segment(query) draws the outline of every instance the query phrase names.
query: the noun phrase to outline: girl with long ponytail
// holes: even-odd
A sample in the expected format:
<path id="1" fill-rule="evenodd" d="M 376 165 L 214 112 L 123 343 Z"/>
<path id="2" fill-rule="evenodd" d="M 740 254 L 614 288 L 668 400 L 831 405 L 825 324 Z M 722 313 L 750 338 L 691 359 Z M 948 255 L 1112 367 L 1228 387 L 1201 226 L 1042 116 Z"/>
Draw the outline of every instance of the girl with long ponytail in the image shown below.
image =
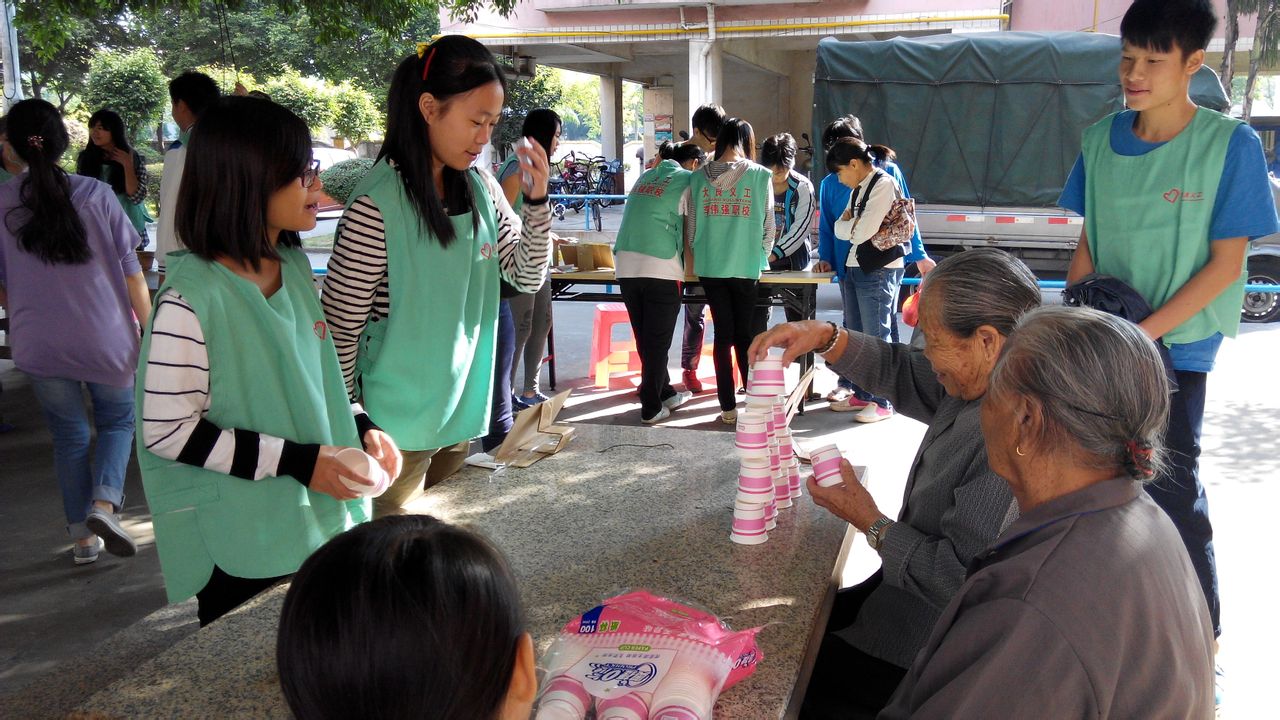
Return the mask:
<path id="1" fill-rule="evenodd" d="M 145 323 L 152 309 L 146 283 L 134 250 L 137 235 L 109 186 L 93 178 L 70 176 L 57 165 L 68 146 L 68 135 L 56 108 L 41 99 L 18 102 L 7 117 L 8 144 L 28 169 L 0 187 L 0 297 L 9 316 L 15 364 L 28 375 L 53 436 L 55 465 L 76 565 L 95 562 L 103 542 L 110 553 L 128 557 L 137 551 L 133 540 L 116 517 L 123 505 L 124 476 L 134 430 L 133 385 L 139 346 L 138 321 Z M 92 462 L 89 456 L 90 421 L 82 398 L 86 386 L 92 401 L 97 444 Z"/>

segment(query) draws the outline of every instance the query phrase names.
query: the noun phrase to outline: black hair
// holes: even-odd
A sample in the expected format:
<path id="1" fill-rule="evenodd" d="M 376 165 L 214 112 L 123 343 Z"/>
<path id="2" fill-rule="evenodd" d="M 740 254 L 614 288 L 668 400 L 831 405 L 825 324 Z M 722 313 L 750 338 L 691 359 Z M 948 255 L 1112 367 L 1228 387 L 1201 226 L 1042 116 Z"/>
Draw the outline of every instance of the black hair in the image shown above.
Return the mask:
<path id="1" fill-rule="evenodd" d="M 389 516 L 360 525 L 330 540 L 301 565 L 284 600 L 278 632 L 276 658 L 282 691 L 295 717 L 311 720 L 357 718 L 478 720 L 498 717 L 512 677 L 525 624 L 517 585 L 500 551 L 481 535 L 423 515 Z"/>
<path id="2" fill-rule="evenodd" d="M 47 264 L 84 264 L 93 256 L 88 244 L 86 229 L 72 200 L 70 183 L 67 173 L 57 164 L 69 145 L 68 133 L 56 108 L 45 100 L 29 99 L 14 104 L 8 115 L 8 141 L 16 153 L 28 166 L 27 172 L 23 174 L 18 198 L 20 204 L 5 215 L 6 227 L 16 236 L 19 248 L 38 257 Z"/>
<path id="3" fill-rule="evenodd" d="M 7 122 L 8 124 L 7 116 L 0 116 L 0 135 L 7 135 Z"/>
<path id="4" fill-rule="evenodd" d="M 755 137 L 753 129 L 748 121 L 738 118 L 728 118 L 717 137 L 714 152 L 714 158 L 719 159 L 731 147 L 737 146 L 748 159 L 754 161 L 756 156 Z"/>
<path id="5" fill-rule="evenodd" d="M 667 160 L 674 159 L 675 152 L 678 146 L 673 142 L 669 140 L 663 140 L 658 146 L 657 151 L 658 157 L 662 160 Z"/>
<path id="6" fill-rule="evenodd" d="M 896 154 L 891 148 L 881 145 L 868 145 L 861 139 L 849 137 L 844 137 L 836 140 L 832 146 L 827 149 L 825 159 L 828 172 L 833 173 L 838 172 L 838 168 L 849 164 L 853 160 L 860 160 L 877 167 L 888 161 L 895 159 Z"/>
<path id="7" fill-rule="evenodd" d="M 247 96 L 253 98 L 269 101 L 273 100 L 268 94 L 262 91 L 258 90 L 252 90 L 247 93 Z"/>
<path id="8" fill-rule="evenodd" d="M 697 144 L 690 142 L 678 145 L 674 150 L 671 159 L 681 165 L 691 160 L 696 160 L 700 165 L 706 162 L 706 152 Z"/>
<path id="9" fill-rule="evenodd" d="M 726 114 L 723 108 L 716 104 L 705 104 L 696 109 L 691 118 L 691 126 L 694 131 L 700 131 L 709 138 L 718 138 L 726 119 Z"/>
<path id="10" fill-rule="evenodd" d="M 101 180 L 102 167 L 106 164 L 109 172 L 107 181 L 116 193 L 126 193 L 125 173 L 120 164 L 108 158 L 102 149 L 94 144 L 91 134 L 85 149 L 78 154 L 76 170 L 77 174 Z M 132 154 L 132 148 L 128 141 L 122 118 L 116 113 L 108 109 L 100 109 L 89 118 L 88 126 L 91 132 L 94 125 L 99 125 L 111 134 L 113 144 L 118 148 Z"/>
<path id="11" fill-rule="evenodd" d="M 1216 14 L 1209 0 L 1135 0 L 1124 15 L 1120 25 L 1121 41 L 1157 52 L 1169 52 L 1178 47 L 1184 58 L 1197 50 L 1206 50 L 1217 24 Z"/>
<path id="12" fill-rule="evenodd" d="M 474 39 L 460 35 L 447 35 L 433 42 L 421 55 L 410 55 L 401 62 L 393 75 L 388 96 L 388 115 L 385 138 L 377 159 L 388 159 L 394 162 L 405 192 L 418 217 L 419 224 L 425 224 L 442 247 L 448 247 L 455 237 L 454 228 L 445 209 L 446 205 L 456 211 L 466 208 L 472 212 L 473 224 L 478 222 L 467 171 L 458 171 L 446 166 L 443 170 L 444 198 L 438 196 L 433 180 L 434 159 L 427 123 L 419 109 L 419 99 L 425 93 L 430 93 L 438 103 L 446 103 L 453 97 L 496 81 L 506 90 L 505 75 L 490 51 Z"/>
<path id="13" fill-rule="evenodd" d="M 175 210 L 175 231 L 181 242 L 198 256 L 210 261 L 221 255 L 239 263 L 249 263 L 256 271 L 262 259 L 280 259 L 267 237 L 267 211 L 270 195 L 302 176 L 312 159 L 310 132 L 305 122 L 292 112 L 275 103 L 254 98 L 229 96 L 218 99 L 200 116 L 200 131 L 191 135 Z M 285 248 L 302 245 L 297 231 L 281 231 L 277 244 Z"/>
<path id="14" fill-rule="evenodd" d="M 552 151 L 551 146 L 556 133 L 562 126 L 562 121 L 560 117 L 554 110 L 542 108 L 529 111 L 523 122 L 521 133 L 523 137 L 531 137 L 540 144 L 550 158 Z"/>
<path id="15" fill-rule="evenodd" d="M 181 100 L 197 118 L 220 97 L 220 91 L 215 81 L 206 74 L 187 70 L 169 82 L 169 93 L 171 101 L 175 103 Z"/>
<path id="16" fill-rule="evenodd" d="M 864 139 L 862 124 L 857 116 L 851 114 L 836 119 L 826 126 L 823 132 L 821 142 L 824 150 L 828 149 L 838 140 L 842 138 L 855 138 L 860 140 Z"/>
<path id="17" fill-rule="evenodd" d="M 760 164 L 769 168 L 784 166 L 789 169 L 794 167 L 797 150 L 797 145 L 793 137 L 788 133 L 781 133 L 765 139 L 761 149 Z"/>

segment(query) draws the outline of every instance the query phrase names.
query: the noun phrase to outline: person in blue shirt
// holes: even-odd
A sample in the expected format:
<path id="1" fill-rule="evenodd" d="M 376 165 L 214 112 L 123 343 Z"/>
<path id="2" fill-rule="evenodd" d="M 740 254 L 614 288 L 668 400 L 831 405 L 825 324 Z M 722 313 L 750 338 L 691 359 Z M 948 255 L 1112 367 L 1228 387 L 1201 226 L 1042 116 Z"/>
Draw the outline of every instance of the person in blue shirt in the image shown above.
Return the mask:
<path id="1" fill-rule="evenodd" d="M 1146 489 L 1177 527 L 1202 585 L 1216 636 L 1221 632 L 1216 562 L 1205 493 L 1198 476 L 1199 443 L 1206 395 L 1206 379 L 1224 336 L 1235 336 L 1243 295 L 1245 254 L 1251 239 L 1278 231 L 1278 222 L 1259 136 L 1247 124 L 1195 105 L 1189 96 L 1190 79 L 1201 67 L 1217 18 L 1208 0 L 1136 0 L 1122 19 L 1119 75 L 1127 109 L 1111 115 L 1085 131 L 1083 146 L 1058 203 L 1086 218 L 1068 275 L 1069 285 L 1094 272 L 1115 277 L 1141 293 L 1154 311 L 1138 326 L 1169 349 L 1176 381 L 1165 439 L 1170 452 L 1170 469 Z"/>
<path id="2" fill-rule="evenodd" d="M 843 301 L 844 325 L 847 329 L 862 331 L 859 297 L 852 276 L 846 280 L 846 263 L 852 247 L 849 241 L 835 237 L 834 224 L 848 206 L 853 189 L 841 183 L 835 174 L 827 174 L 819 185 L 819 260 L 812 269 L 818 272 L 835 271 Z M 871 404 L 886 405 L 887 401 L 873 396 L 841 376 L 836 387 L 827 397 L 831 410 L 843 412 L 860 412 Z M 846 115 L 830 123 L 823 132 L 822 142 L 825 153 L 841 138 L 854 138 L 865 141 L 861 122 L 855 115 Z M 915 263 L 918 272 L 922 277 L 937 264 L 928 255 L 917 228 L 911 243 L 911 251 L 905 258 L 906 263 Z M 889 160 L 881 163 L 882 168 L 896 181 L 904 197 L 911 197 L 903 172 L 895 162 Z M 897 322 L 891 324 L 891 341 L 898 342 Z M 854 267 L 852 275 L 862 274 Z"/>

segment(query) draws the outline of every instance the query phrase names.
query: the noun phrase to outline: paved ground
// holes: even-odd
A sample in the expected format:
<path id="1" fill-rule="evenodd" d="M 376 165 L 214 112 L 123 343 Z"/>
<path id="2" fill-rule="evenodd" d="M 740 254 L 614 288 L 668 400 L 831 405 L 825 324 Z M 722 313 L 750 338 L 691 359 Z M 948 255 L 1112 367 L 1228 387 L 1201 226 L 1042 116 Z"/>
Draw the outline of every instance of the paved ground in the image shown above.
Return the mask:
<path id="1" fill-rule="evenodd" d="M 7 361 L 0 361 L 0 415 L 16 429 L 0 435 L 0 575 L 0 704 L 6 717 L 47 717 L 57 715 L 131 667 L 194 629 L 194 610 L 190 603 L 152 614 L 165 606 L 162 582 L 150 533 L 150 520 L 134 467 L 128 476 L 125 518 L 140 542 L 139 556 L 127 561 L 105 555 L 97 564 L 76 569 L 70 562 L 56 482 L 53 477 L 50 439 L 24 376 Z M 1266 549 L 1267 528 L 1274 526 L 1280 491 L 1275 479 L 1280 467 L 1280 393 L 1274 367 L 1280 354 L 1280 325 L 1246 327 L 1239 338 L 1224 345 L 1218 370 L 1211 376 L 1204 434 L 1204 470 L 1216 528 L 1223 598 L 1222 662 L 1228 672 L 1227 717 L 1251 718 L 1275 714 L 1269 690 L 1280 631 L 1272 605 L 1275 586 Z M 836 441 L 855 462 L 876 468 L 871 488 L 887 512 L 895 512 L 900 498 L 902 477 L 922 433 L 920 424 L 899 417 L 873 426 L 853 426 L 845 416 L 817 409 L 793 423 L 798 438 Z M 591 306 L 562 302 L 556 306 L 561 378 L 563 387 L 585 385 Z M 637 424 L 639 404 L 624 382 L 609 390 L 579 388 L 564 413 L 567 419 L 583 422 Z M 720 432 L 713 394 L 704 396 L 675 415 L 670 425 Z M 839 298 L 835 286 L 819 292 L 820 318 L 838 319 Z M 858 552 L 845 575 L 849 582 L 866 575 L 874 565 L 869 552 Z M 817 386 L 824 392 L 834 379 L 822 369 Z M 127 635 L 112 635 L 144 619 L 146 623 Z M 678 369 L 678 341 L 669 366 Z"/>

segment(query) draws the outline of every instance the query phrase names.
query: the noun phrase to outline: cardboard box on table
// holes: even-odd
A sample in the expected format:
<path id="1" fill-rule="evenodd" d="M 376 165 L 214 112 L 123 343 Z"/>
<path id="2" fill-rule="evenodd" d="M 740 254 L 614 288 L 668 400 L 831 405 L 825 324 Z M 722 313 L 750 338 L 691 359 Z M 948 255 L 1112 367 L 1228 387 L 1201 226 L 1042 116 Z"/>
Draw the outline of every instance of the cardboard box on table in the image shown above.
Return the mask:
<path id="1" fill-rule="evenodd" d="M 577 270 L 585 272 L 603 269 L 611 269 L 615 267 L 613 254 L 610 246 L 602 243 L 575 243 L 560 246 L 559 250 L 563 260 L 563 264 L 575 266 Z"/>

